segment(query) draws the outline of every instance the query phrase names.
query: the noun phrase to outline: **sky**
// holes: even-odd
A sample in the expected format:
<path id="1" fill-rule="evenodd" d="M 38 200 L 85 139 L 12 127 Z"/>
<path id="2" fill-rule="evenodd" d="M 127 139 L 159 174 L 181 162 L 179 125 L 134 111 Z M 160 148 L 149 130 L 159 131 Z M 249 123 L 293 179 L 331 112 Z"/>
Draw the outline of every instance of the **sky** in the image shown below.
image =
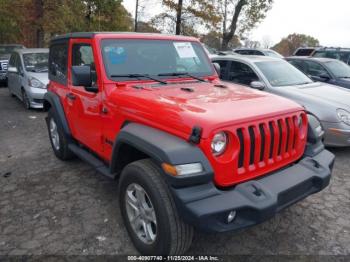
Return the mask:
<path id="1" fill-rule="evenodd" d="M 301 33 L 313 36 L 318 39 L 323 46 L 344 47 L 350 47 L 350 0 L 275 0 L 272 8 L 267 14 L 266 19 L 250 32 L 250 36 L 251 40 L 261 41 L 265 38 L 270 39 L 273 44 L 278 42 L 289 34 L 294 33 Z M 143 10 L 147 18 L 161 12 L 161 6 L 155 3 L 162 1 L 150 0 L 143 0 L 147 5 Z M 135 4 L 136 0 L 124 0 L 123 3 L 127 10 L 134 15 L 135 9 Z"/>

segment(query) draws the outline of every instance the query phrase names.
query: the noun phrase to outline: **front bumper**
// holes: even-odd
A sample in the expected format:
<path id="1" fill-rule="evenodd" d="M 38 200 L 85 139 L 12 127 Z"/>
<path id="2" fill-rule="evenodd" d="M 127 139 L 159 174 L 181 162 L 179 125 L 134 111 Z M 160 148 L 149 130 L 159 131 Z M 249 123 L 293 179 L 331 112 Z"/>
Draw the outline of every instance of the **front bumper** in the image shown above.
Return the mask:
<path id="1" fill-rule="evenodd" d="M 344 147 L 350 146 L 350 126 L 349 126 L 344 123 L 340 122 L 338 123 L 322 122 L 322 126 L 325 132 L 324 141 L 325 146 Z"/>
<path id="2" fill-rule="evenodd" d="M 260 223 L 272 217 L 278 212 L 284 208 L 310 195 L 320 191 L 326 187 L 329 183 L 334 162 L 334 155 L 327 150 L 323 150 L 313 157 L 305 157 L 297 163 L 284 169 L 258 179 L 249 181 L 238 185 L 232 189 L 226 190 L 221 190 L 215 187 L 213 183 L 181 188 L 171 188 L 179 212 L 184 220 L 198 229 L 202 231 L 211 232 L 221 232 L 237 230 Z M 236 217 L 231 223 L 227 223 L 227 217 L 230 211 L 236 211 Z"/>
<path id="3" fill-rule="evenodd" d="M 47 89 L 35 88 L 31 88 L 33 87 L 26 89 L 29 100 L 32 108 L 43 108 L 44 98 L 45 95 L 47 91 Z"/>

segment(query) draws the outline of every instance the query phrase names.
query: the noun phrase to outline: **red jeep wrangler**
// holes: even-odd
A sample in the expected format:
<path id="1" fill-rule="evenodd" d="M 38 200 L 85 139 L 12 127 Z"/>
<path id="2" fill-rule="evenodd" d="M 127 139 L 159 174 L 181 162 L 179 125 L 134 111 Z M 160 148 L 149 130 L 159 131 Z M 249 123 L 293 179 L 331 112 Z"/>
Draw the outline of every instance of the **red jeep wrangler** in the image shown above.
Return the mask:
<path id="1" fill-rule="evenodd" d="M 47 123 L 53 151 L 59 159 L 66 160 L 75 155 L 91 164 L 98 171 L 111 178 L 119 180 L 119 198 L 121 211 L 126 227 L 135 246 L 143 254 L 180 254 L 186 251 L 191 244 L 194 228 L 210 232 L 221 232 L 241 229 L 261 222 L 271 217 L 282 209 L 324 188 L 329 184 L 334 157 L 322 144 L 322 130 L 316 119 L 305 112 L 302 107 L 289 100 L 245 87 L 221 82 L 213 65 L 198 40 L 188 37 L 153 34 L 107 33 L 73 33 L 53 39 L 50 47 L 49 70 L 49 90 L 45 98 L 45 108 L 48 112 Z"/>

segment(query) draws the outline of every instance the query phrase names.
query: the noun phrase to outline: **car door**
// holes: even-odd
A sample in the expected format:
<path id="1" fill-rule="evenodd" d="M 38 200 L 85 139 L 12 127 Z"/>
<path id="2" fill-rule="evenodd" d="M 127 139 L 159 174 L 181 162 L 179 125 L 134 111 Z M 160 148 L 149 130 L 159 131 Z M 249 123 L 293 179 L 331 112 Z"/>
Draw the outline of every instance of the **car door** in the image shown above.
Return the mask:
<path id="1" fill-rule="evenodd" d="M 74 138 L 97 153 L 102 153 L 102 134 L 101 115 L 100 115 L 102 106 L 101 99 L 101 92 L 96 93 L 87 91 L 83 86 L 73 86 L 72 79 L 72 66 L 80 66 L 87 65 L 91 66 L 93 74 L 95 77 L 93 85 L 98 85 L 97 76 L 95 69 L 95 57 L 91 41 L 87 39 L 82 40 L 76 39 L 70 39 L 70 57 L 68 65 L 69 66 L 68 75 L 68 83 L 69 93 L 67 94 L 68 114 L 68 120 Z"/>
<path id="2" fill-rule="evenodd" d="M 20 89 L 19 76 L 18 63 L 19 57 L 17 53 L 13 53 L 11 56 L 9 63 L 9 68 L 11 67 L 10 71 L 7 72 L 8 82 L 8 86 L 12 93 L 18 96 L 19 97 L 21 97 Z M 11 69 L 14 68 L 18 71 L 16 72 L 11 72 Z"/>

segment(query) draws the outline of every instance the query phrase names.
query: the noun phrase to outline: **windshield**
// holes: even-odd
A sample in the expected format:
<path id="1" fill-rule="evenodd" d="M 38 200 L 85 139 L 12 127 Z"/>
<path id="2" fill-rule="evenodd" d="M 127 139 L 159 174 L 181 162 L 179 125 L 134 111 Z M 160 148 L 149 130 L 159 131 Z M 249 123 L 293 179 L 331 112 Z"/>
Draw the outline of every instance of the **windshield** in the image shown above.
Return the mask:
<path id="1" fill-rule="evenodd" d="M 133 74 L 141 74 L 150 76 L 154 76 L 178 73 L 187 73 L 196 76 L 214 75 L 212 67 L 203 48 L 200 43 L 190 42 L 182 42 L 163 40 L 151 40 L 110 39 L 102 41 L 102 52 L 107 75 L 111 78 L 122 75 L 125 80 L 133 79 L 127 76 Z"/>
<path id="2" fill-rule="evenodd" d="M 0 46 L 0 55 L 6 54 L 10 54 L 16 49 L 20 49 L 23 47 L 19 46 Z"/>
<path id="3" fill-rule="evenodd" d="M 24 64 L 26 71 L 35 72 L 47 72 L 48 70 L 48 53 L 27 53 L 29 54 L 24 54 L 23 57 Z"/>
<path id="4" fill-rule="evenodd" d="M 271 50 L 269 50 L 267 51 L 264 52 L 268 55 L 267 56 L 278 58 L 283 58 L 283 56 L 276 52 Z"/>
<path id="5" fill-rule="evenodd" d="M 313 82 L 305 75 L 303 73 L 287 62 L 283 61 L 271 61 L 267 62 L 256 62 L 257 66 L 272 86 L 277 87 L 308 84 Z"/>
<path id="6" fill-rule="evenodd" d="M 344 63 L 339 61 L 328 61 L 330 62 L 326 62 L 325 65 L 337 78 L 350 78 L 350 67 Z"/>

